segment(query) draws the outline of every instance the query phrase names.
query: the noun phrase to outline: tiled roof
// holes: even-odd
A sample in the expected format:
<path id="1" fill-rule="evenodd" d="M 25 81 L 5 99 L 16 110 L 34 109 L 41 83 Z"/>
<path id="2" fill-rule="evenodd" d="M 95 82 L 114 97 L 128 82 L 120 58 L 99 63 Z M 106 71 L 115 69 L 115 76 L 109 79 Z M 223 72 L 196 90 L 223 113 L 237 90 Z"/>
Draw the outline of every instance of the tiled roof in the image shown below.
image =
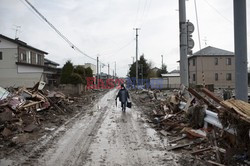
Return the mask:
<path id="1" fill-rule="evenodd" d="M 45 54 L 49 54 L 46 52 L 31 46 L 24 42 L 18 39 L 12 39 L 8 37 L 1 34 L 0 33 L 0 38 L 2 38 L 11 42 L 18 44 L 18 45 L 26 47 L 34 50 Z"/>
<path id="2" fill-rule="evenodd" d="M 210 46 L 207 47 L 202 49 L 196 52 L 191 56 L 189 57 L 196 56 L 215 56 L 213 55 L 220 56 L 233 56 L 234 54 L 234 53 L 229 51 L 217 48 Z"/>

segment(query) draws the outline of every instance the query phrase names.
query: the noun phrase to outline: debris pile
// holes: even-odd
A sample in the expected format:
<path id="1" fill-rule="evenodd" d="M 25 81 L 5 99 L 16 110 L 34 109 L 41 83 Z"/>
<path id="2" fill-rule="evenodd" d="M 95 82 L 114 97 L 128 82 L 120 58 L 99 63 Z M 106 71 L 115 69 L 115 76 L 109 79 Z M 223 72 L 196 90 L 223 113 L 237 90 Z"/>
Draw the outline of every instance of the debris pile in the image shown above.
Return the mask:
<path id="1" fill-rule="evenodd" d="M 51 112 L 51 115 L 53 110 L 61 114 L 69 113 L 72 112 L 72 108 L 68 105 L 73 103 L 74 101 L 60 92 L 55 92 L 43 91 L 43 82 L 38 82 L 33 88 L 29 89 L 25 88 L 26 87 L 21 87 L 15 90 L 13 88 L 8 91 L 0 87 L 0 130 L 2 139 L 7 139 L 9 136 L 25 132 L 32 132 L 40 127 L 41 122 L 47 117 L 42 117 L 40 112 L 43 112 L 43 110 L 50 110 L 46 112 Z"/>
<path id="2" fill-rule="evenodd" d="M 166 98 L 165 95 L 156 95 L 162 93 L 157 91 L 145 91 L 135 93 L 134 101 L 143 107 L 147 115 L 147 121 L 151 123 L 156 128 L 166 141 L 166 150 L 179 150 L 182 152 L 188 152 L 195 157 L 207 162 L 209 164 L 216 165 L 241 163 L 242 165 L 250 163 L 249 133 L 250 129 L 250 104 L 243 101 L 232 99 L 224 100 L 207 89 L 204 88 L 197 90 L 190 88 L 184 90 L 169 92 Z"/>

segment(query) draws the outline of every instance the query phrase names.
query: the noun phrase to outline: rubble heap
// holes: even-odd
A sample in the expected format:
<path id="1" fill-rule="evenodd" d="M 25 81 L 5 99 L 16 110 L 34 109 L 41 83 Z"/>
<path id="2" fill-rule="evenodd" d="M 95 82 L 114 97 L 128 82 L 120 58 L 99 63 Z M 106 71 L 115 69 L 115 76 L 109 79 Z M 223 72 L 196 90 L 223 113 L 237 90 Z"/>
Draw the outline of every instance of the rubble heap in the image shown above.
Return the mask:
<path id="1" fill-rule="evenodd" d="M 139 106 L 142 103 L 148 118 L 147 121 L 155 127 L 164 138 L 168 138 L 166 148 L 166 150 L 178 150 L 186 153 L 187 151 L 196 158 L 200 159 L 208 164 L 217 165 L 241 163 L 239 164 L 249 164 L 250 151 L 249 144 L 250 118 L 250 104 L 243 101 L 233 99 L 225 100 L 221 99 L 219 95 L 216 95 L 207 89 L 204 88 L 196 90 L 191 88 L 186 89 L 182 87 L 182 90 L 174 90 L 166 95 L 158 90 L 150 91 L 145 90 L 136 92 L 135 95 L 134 100 Z"/>
<path id="2" fill-rule="evenodd" d="M 42 90 L 40 83 L 38 82 L 33 88 L 29 89 L 24 87 L 20 87 L 17 89 L 13 89 L 13 88 L 8 91 L 0 87 L 0 127 L 1 135 L 3 139 L 15 133 L 31 132 L 38 128 L 44 118 L 38 113 L 47 110 L 53 110 L 60 114 L 63 114 L 72 112 L 72 108 L 69 105 L 75 101 L 60 92 Z"/>

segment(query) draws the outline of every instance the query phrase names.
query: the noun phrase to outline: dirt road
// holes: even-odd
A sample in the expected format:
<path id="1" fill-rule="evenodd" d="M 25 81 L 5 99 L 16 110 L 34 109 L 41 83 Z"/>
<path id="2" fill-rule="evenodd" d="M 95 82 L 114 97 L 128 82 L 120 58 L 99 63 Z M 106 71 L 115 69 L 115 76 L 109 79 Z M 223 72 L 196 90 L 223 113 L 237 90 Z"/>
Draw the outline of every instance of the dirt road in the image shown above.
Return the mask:
<path id="1" fill-rule="evenodd" d="M 137 165 L 146 165 L 150 166 L 157 165 L 177 165 L 178 157 L 174 154 L 165 151 L 164 145 L 157 135 L 155 131 L 148 126 L 144 121 L 137 107 L 135 106 L 131 109 L 127 109 L 126 113 L 122 113 L 120 106 L 116 107 L 114 100 L 117 90 L 112 90 L 103 96 L 92 109 L 88 110 L 87 114 L 76 119 L 74 123 L 68 128 L 63 126 L 57 130 L 53 137 L 59 137 L 49 144 L 51 146 L 45 146 L 38 156 L 38 157 L 31 156 L 22 164 L 33 165 L 68 165 L 79 165 L 96 166 L 103 165 L 101 166 Z"/>

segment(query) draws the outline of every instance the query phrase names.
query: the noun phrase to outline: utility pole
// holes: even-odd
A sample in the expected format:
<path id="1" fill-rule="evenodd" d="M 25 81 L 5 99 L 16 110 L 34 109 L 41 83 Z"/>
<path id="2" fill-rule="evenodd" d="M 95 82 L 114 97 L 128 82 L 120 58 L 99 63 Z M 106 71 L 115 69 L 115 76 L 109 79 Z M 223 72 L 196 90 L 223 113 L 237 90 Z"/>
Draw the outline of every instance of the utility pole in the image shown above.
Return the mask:
<path id="1" fill-rule="evenodd" d="M 163 55 L 161 55 L 162 59 L 162 71 L 163 69 Z"/>
<path id="2" fill-rule="evenodd" d="M 109 79 L 110 71 L 110 67 L 108 63 L 108 77 Z"/>
<path id="3" fill-rule="evenodd" d="M 134 29 L 136 32 L 136 87 L 137 89 L 138 81 L 138 30 L 140 30 L 140 28 L 134 28 Z"/>
<path id="4" fill-rule="evenodd" d="M 179 0 L 179 19 L 180 37 L 180 68 L 181 84 L 187 87 L 188 87 L 188 67 L 187 50 L 187 31 L 186 14 L 186 10 L 185 1 L 187 0 Z"/>
<path id="5" fill-rule="evenodd" d="M 115 62 L 115 79 L 116 77 L 116 60 Z"/>
<path id="6" fill-rule="evenodd" d="M 143 81 L 144 83 L 143 78 L 143 64 L 141 64 L 141 70 L 142 80 L 142 84 L 143 86 Z"/>
<path id="7" fill-rule="evenodd" d="M 114 78 L 114 69 L 113 71 L 113 80 Z"/>
<path id="8" fill-rule="evenodd" d="M 247 59 L 247 34 L 246 13 L 246 0 L 234 0 L 234 25 L 235 55 L 235 87 L 236 99 L 242 100 L 246 102 L 248 102 L 248 84 Z"/>
<path id="9" fill-rule="evenodd" d="M 99 57 L 97 55 L 97 84 L 99 83 L 99 79 L 98 81 L 99 77 Z"/>

